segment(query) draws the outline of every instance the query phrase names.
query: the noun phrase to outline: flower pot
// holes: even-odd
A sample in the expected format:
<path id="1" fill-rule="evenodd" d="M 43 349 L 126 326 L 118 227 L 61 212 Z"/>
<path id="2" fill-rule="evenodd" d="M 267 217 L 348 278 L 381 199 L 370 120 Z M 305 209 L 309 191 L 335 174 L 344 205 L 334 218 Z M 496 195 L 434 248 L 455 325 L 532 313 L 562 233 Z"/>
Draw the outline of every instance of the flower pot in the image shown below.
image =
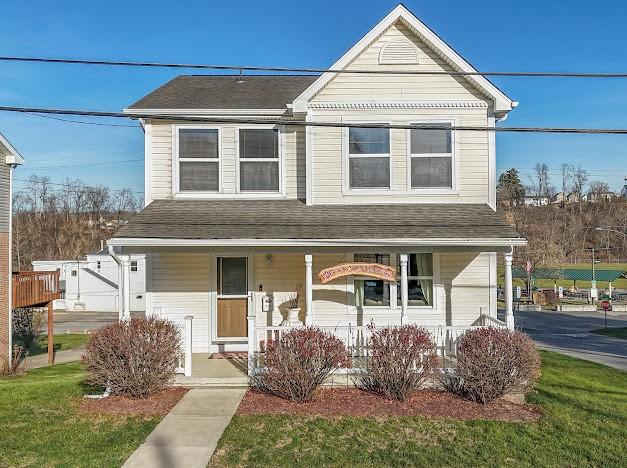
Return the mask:
<path id="1" fill-rule="evenodd" d="M 288 312 L 287 318 L 281 323 L 281 326 L 297 327 L 303 325 L 299 318 L 301 308 L 290 308 Z"/>

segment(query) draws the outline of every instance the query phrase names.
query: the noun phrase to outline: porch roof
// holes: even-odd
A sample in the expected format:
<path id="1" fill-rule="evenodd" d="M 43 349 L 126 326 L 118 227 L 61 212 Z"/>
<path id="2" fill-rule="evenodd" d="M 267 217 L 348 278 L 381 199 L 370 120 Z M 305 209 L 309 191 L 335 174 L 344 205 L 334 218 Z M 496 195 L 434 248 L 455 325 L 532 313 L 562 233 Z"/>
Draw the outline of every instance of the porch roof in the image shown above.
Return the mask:
<path id="1" fill-rule="evenodd" d="M 287 245 L 320 245 L 325 242 L 335 246 L 344 242 L 362 245 L 413 243 L 428 245 L 522 245 L 527 242 L 510 226 L 505 223 L 489 206 L 480 204 L 395 204 L 357 205 L 308 205 L 298 200 L 155 200 L 127 224 L 120 227 L 109 243 L 113 245 L 176 245 L 176 241 L 190 245 L 279 245 L 283 242 Z"/>

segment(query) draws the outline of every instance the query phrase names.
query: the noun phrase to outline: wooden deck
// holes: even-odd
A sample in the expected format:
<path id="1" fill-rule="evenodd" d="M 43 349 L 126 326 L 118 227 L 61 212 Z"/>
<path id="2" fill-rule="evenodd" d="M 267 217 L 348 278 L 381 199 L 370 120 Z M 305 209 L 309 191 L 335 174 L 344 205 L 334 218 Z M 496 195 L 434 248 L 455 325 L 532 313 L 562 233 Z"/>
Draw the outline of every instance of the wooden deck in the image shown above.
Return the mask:
<path id="1" fill-rule="evenodd" d="M 14 272 L 12 276 L 12 309 L 27 307 L 32 307 L 45 306 L 50 302 L 61 297 L 59 285 L 59 271 L 43 271 L 39 272 L 25 271 L 23 272 Z"/>

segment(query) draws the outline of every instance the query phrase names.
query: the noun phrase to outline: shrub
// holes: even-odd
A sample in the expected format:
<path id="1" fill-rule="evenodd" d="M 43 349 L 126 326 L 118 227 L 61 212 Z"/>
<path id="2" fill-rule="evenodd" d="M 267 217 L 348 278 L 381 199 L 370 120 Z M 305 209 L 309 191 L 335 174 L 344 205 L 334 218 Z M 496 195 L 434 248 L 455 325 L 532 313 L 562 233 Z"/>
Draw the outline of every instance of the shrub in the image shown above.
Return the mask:
<path id="1" fill-rule="evenodd" d="M 251 377 L 251 386 L 258 390 L 276 395 L 282 398 L 298 402 L 304 402 L 311 401 L 318 387 L 324 383 L 332 371 L 349 365 L 346 347 L 340 339 L 315 327 L 305 327 L 292 330 L 284 334 L 276 341 L 267 341 L 263 365 L 256 374 Z"/>
<path id="2" fill-rule="evenodd" d="M 135 398 L 144 398 L 166 386 L 172 380 L 179 361 L 181 350 L 179 328 L 174 324 L 166 320 L 151 317 L 149 318 L 134 318 L 129 321 L 122 321 L 103 328 L 94 333 L 87 345 L 82 361 L 86 367 L 88 383 L 108 388 L 112 394 L 123 394 Z"/>
<path id="3" fill-rule="evenodd" d="M 28 352 L 24 350 L 24 348 L 20 346 L 13 346 L 13 350 L 10 361 L 8 358 L 0 364 L 0 376 L 13 376 L 23 374 L 28 369 L 26 357 L 28 356 Z"/>
<path id="4" fill-rule="evenodd" d="M 484 404 L 508 393 L 525 393 L 532 388 L 540 374 L 540 357 L 531 338 L 522 332 L 491 328 L 482 328 L 467 332 L 460 340 L 457 353 L 457 363 L 453 372 L 442 377 L 442 382 L 445 388 L 468 399 Z"/>
<path id="5" fill-rule="evenodd" d="M 367 363 L 365 371 L 357 379 L 357 386 L 365 390 L 381 394 L 387 398 L 403 401 L 414 391 L 422 386 L 426 378 L 432 374 L 435 363 L 435 346 L 428 331 L 415 325 L 406 325 L 399 327 L 392 327 L 375 330 L 370 338 L 371 356 Z"/>
<path id="6" fill-rule="evenodd" d="M 46 314 L 40 310 L 32 308 L 21 308 L 13 311 L 12 328 L 13 335 L 20 340 L 25 349 L 29 349 L 37 337 L 41 334 L 41 330 L 46 318 Z"/>

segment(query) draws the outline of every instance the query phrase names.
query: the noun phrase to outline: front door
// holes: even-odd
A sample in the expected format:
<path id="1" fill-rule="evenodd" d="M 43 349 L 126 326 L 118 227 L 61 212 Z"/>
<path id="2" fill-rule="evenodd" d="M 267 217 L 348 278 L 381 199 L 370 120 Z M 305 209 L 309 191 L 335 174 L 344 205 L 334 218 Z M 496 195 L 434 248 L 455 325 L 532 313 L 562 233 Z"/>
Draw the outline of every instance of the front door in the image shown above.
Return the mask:
<path id="1" fill-rule="evenodd" d="M 239 338 L 247 337 L 247 320 L 248 294 L 248 257 L 217 257 L 217 338 Z"/>

